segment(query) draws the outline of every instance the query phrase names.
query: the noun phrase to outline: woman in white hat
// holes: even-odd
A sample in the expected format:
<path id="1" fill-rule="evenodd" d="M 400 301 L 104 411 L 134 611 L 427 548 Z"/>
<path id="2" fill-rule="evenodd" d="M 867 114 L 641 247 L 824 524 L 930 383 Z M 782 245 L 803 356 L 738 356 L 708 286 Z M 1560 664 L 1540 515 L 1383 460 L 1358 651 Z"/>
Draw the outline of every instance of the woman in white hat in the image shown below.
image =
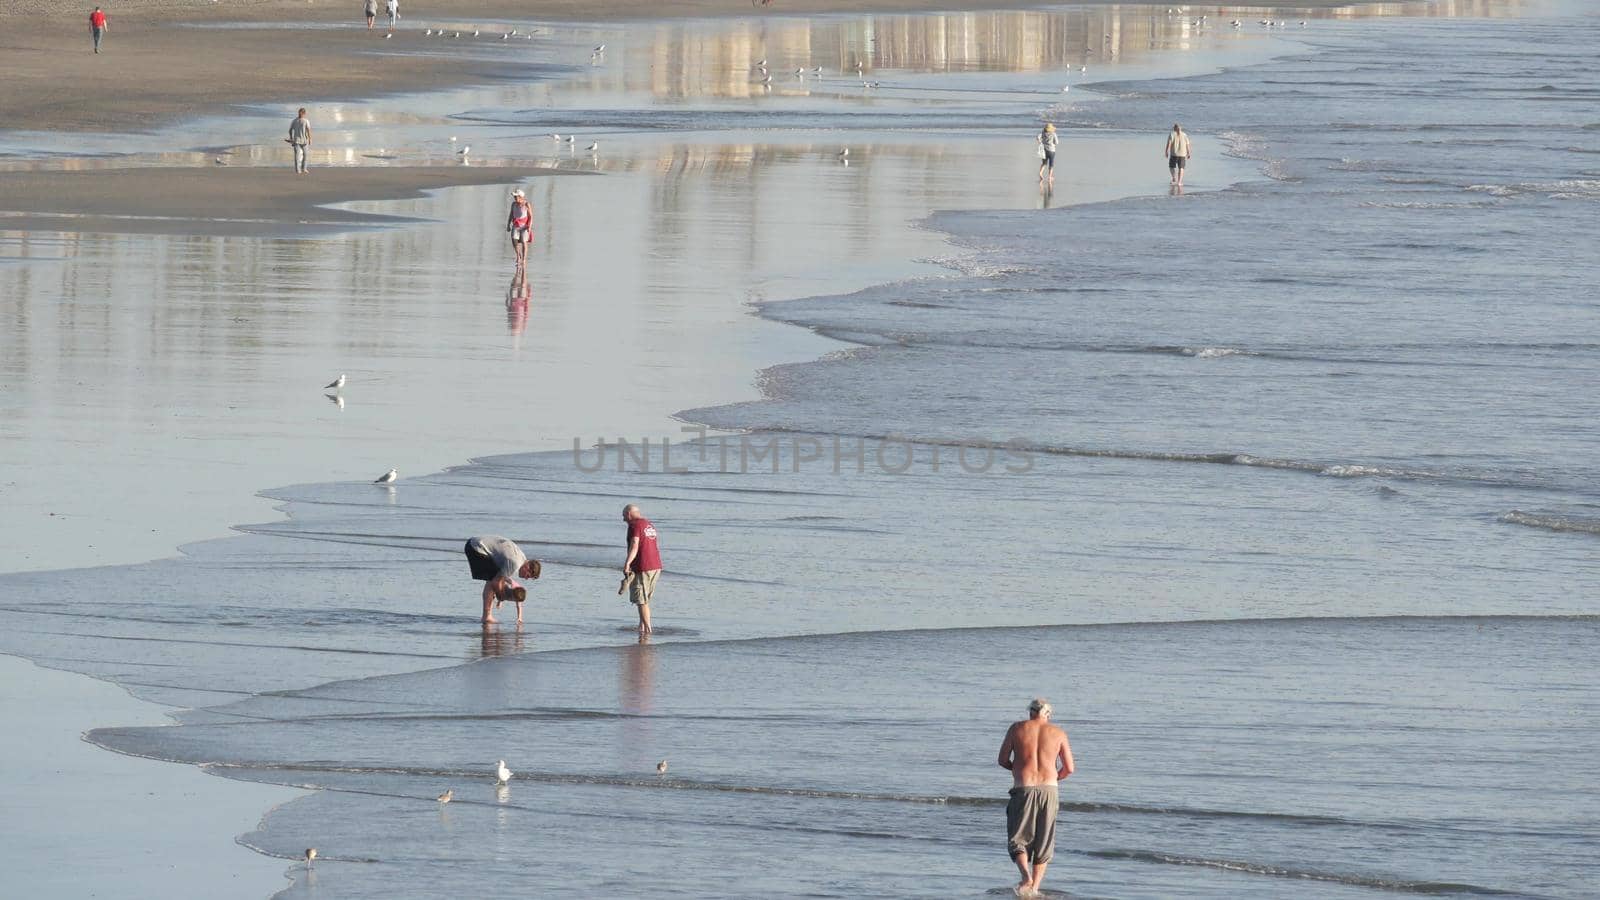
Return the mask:
<path id="1" fill-rule="evenodd" d="M 532 239 L 532 210 L 523 190 L 517 189 L 512 192 L 512 201 L 506 230 L 510 233 L 518 267 L 525 266 L 527 248 Z"/>

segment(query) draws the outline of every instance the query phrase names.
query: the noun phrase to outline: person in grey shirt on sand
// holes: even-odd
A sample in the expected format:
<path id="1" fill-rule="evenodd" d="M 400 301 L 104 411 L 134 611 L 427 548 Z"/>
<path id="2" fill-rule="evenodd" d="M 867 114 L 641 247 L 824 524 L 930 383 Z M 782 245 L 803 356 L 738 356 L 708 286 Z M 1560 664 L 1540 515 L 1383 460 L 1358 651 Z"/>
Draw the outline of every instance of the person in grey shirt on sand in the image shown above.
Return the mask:
<path id="1" fill-rule="evenodd" d="M 312 139 L 312 130 L 308 120 L 306 108 L 299 108 L 297 116 L 290 125 L 287 141 L 292 147 L 294 155 L 294 166 L 297 174 L 307 174 L 307 149 Z"/>
<path id="2" fill-rule="evenodd" d="M 364 16 L 367 29 L 369 30 L 373 29 L 378 9 L 378 5 L 377 0 L 364 0 Z"/>
<path id="3" fill-rule="evenodd" d="M 515 576 L 534 581 L 540 577 L 542 567 L 539 561 L 529 559 L 515 542 L 497 535 L 485 535 L 468 540 L 464 548 L 472 578 L 485 582 L 482 594 L 482 624 L 497 624 L 492 612 L 504 601 L 516 602 L 517 615 L 516 621 L 519 626 L 523 622 L 522 604 L 526 597 L 526 589 L 516 581 Z"/>
<path id="4" fill-rule="evenodd" d="M 1072 775 L 1075 769 L 1068 737 L 1062 729 L 1050 723 L 1053 712 L 1051 704 L 1043 698 L 1034 698 L 1029 705 L 1029 718 L 1010 725 L 999 752 L 998 765 L 1012 772 L 1014 782 L 1007 807 L 1008 852 L 1022 877 L 1015 890 L 1019 896 L 1037 895 L 1048 865 L 1053 856 L 1056 820 L 1059 808 L 1058 781 Z"/>

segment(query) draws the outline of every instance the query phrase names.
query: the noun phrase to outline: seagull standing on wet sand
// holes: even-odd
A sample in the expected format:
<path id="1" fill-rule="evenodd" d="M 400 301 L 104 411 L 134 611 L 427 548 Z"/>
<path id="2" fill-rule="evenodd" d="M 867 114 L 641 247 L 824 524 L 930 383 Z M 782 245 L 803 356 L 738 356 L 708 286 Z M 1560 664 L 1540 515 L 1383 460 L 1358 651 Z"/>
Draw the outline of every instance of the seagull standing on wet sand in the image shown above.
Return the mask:
<path id="1" fill-rule="evenodd" d="M 397 469 L 391 468 L 388 472 L 373 481 L 376 484 L 390 484 L 396 481 L 398 477 Z"/>
<path id="2" fill-rule="evenodd" d="M 453 789 L 447 789 L 436 798 L 437 802 L 441 804 L 449 803 L 453 798 Z"/>
<path id="3" fill-rule="evenodd" d="M 314 861 L 317 858 L 318 852 L 316 848 L 307 848 L 304 852 L 304 860 L 307 868 L 311 868 Z"/>
<path id="4" fill-rule="evenodd" d="M 343 388 L 347 382 L 346 375 L 342 373 L 336 379 L 325 386 L 323 390 L 338 390 Z"/>
<path id="5" fill-rule="evenodd" d="M 503 785 L 509 782 L 513 776 L 512 772 L 507 766 L 503 759 L 498 761 L 496 772 L 497 783 Z"/>
<path id="6" fill-rule="evenodd" d="M 656 771 L 658 775 L 665 775 L 668 770 L 668 761 L 663 758 L 656 766 Z"/>
<path id="7" fill-rule="evenodd" d="M 598 141 L 594 141 L 587 149 L 587 152 L 594 154 L 598 152 L 599 146 Z"/>

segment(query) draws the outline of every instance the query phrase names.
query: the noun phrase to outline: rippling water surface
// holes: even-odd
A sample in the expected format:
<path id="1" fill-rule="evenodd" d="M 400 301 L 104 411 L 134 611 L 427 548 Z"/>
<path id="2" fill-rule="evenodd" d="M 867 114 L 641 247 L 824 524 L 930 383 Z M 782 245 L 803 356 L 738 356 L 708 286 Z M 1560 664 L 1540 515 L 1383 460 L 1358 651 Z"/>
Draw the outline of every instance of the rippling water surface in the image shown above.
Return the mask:
<path id="1" fill-rule="evenodd" d="M 1073 131 L 1159 135 L 1176 117 L 1252 167 L 1243 184 L 1042 209 L 944 211 L 928 224 L 953 239 L 941 275 L 761 307 L 762 315 L 848 341 L 850 350 L 763 374 L 763 401 L 684 412 L 685 420 L 748 433 L 625 458 L 615 449 L 492 457 L 384 489 L 346 482 L 275 489 L 289 517 L 160 563 L 83 573 L 84 589 L 125 598 L 92 616 L 54 602 L 52 574 L 6 577 L 3 648 L 121 682 L 143 697 L 189 707 L 177 729 L 102 729 L 93 739 L 122 751 L 205 764 L 219 775 L 323 788 L 270 813 L 246 843 L 288 857 L 315 843 L 326 861 L 296 874 L 291 896 L 517 895 L 980 896 L 1006 890 L 999 738 L 1033 693 L 1051 696 L 1077 750 L 1050 886 L 1072 897 L 1588 896 L 1599 877 L 1591 848 L 1600 837 L 1599 605 L 1600 463 L 1592 437 L 1600 356 L 1592 234 L 1600 193 L 1594 14 L 1581 6 L 1487 4 L 1431 7 L 1463 17 L 1315 20 L 1279 58 L 1155 80 L 1134 61 L 1092 101 L 1047 104 Z M 523 629 L 478 630 L 459 554 L 464 535 L 512 535 L 549 563 Z M 929 62 L 882 74 L 935 109 L 939 90 L 974 88 L 995 95 L 958 101 L 955 130 L 1010 127 L 1039 113 L 1043 74 Z M 658 639 L 636 645 L 614 579 L 623 501 L 640 501 L 664 533 Z M 768 123 L 775 128 L 862 128 L 829 103 Z M 1042 58 L 1060 68 L 1086 52 L 1070 40 Z M 561 114 L 522 110 L 504 120 L 543 128 Z M 1092 35 L 1100 13 L 1077 13 L 1062 34 Z M 498 791 L 489 772 L 503 756 L 519 776 Z M 652 115 L 616 100 L 620 123 Z"/>

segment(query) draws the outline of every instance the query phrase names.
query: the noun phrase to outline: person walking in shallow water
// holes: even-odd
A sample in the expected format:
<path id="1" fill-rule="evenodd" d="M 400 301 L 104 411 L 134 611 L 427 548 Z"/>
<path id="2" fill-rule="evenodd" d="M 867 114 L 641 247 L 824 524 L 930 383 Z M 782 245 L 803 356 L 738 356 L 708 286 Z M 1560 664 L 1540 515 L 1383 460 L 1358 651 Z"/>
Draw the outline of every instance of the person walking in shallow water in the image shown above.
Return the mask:
<path id="1" fill-rule="evenodd" d="M 1048 182 L 1053 184 L 1055 159 L 1059 144 L 1059 140 L 1055 127 L 1052 123 L 1046 123 L 1037 138 L 1039 159 L 1041 160 L 1039 171 L 1039 181 L 1046 181 L 1048 171 Z"/>
<path id="2" fill-rule="evenodd" d="M 89 17 L 89 22 L 91 33 L 94 53 L 99 55 L 104 32 L 108 30 L 108 18 L 99 5 L 95 6 Z"/>
<path id="3" fill-rule="evenodd" d="M 1175 123 L 1172 131 L 1168 137 L 1164 153 L 1168 159 L 1172 185 L 1182 187 L 1187 162 L 1191 153 L 1191 145 L 1189 137 L 1181 128 L 1180 124 Z"/>
<path id="4" fill-rule="evenodd" d="M 510 234 L 518 268 L 525 266 L 528 246 L 532 238 L 532 210 L 523 190 L 517 189 L 512 192 L 512 202 L 507 223 L 506 230 Z"/>
<path id="5" fill-rule="evenodd" d="M 623 567 L 623 581 L 618 593 L 628 590 L 630 601 L 637 607 L 639 635 L 653 634 L 649 605 L 662 567 L 657 540 L 657 531 L 651 522 L 645 518 L 637 504 L 628 504 L 623 511 L 623 519 L 628 524 L 627 553 Z"/>
<path id="6" fill-rule="evenodd" d="M 1073 774 L 1075 767 L 1068 737 L 1064 731 L 1050 722 L 1053 712 L 1051 704 L 1043 698 L 1036 698 L 1028 705 L 1029 718 L 1012 724 L 1008 730 L 999 751 L 998 764 L 1014 774 L 1006 811 L 1009 854 L 1022 877 L 1015 890 L 1021 896 L 1037 895 L 1048 865 L 1053 857 L 1056 820 L 1059 808 L 1058 781 Z"/>
<path id="7" fill-rule="evenodd" d="M 312 139 L 312 130 L 308 120 L 306 108 L 299 108 L 297 116 L 290 125 L 287 141 L 293 149 L 295 170 L 297 174 L 307 174 L 307 157 L 308 147 Z"/>
<path id="8" fill-rule="evenodd" d="M 367 29 L 369 30 L 373 29 L 378 9 L 377 0 L 364 0 L 364 16 Z"/>

